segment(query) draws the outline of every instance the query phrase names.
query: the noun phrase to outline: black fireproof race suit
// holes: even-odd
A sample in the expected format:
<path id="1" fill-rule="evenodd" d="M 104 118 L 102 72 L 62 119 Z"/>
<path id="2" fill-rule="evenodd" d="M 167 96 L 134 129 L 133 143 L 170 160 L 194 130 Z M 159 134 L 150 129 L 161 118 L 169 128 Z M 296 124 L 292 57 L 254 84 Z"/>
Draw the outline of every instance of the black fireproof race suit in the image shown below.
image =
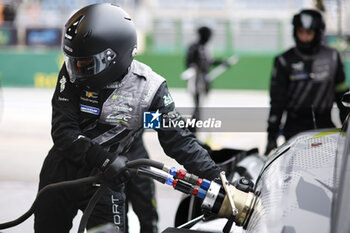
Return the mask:
<path id="1" fill-rule="evenodd" d="M 196 71 L 195 75 L 194 80 L 188 80 L 188 87 L 193 97 L 194 105 L 195 105 L 194 110 L 192 117 L 196 119 L 200 119 L 200 111 L 201 101 L 202 95 L 206 95 L 210 88 L 210 80 L 208 80 L 207 74 L 212 64 L 212 61 L 210 56 L 206 45 L 198 42 L 191 45 L 188 49 L 186 60 L 186 68 L 193 67 Z"/>
<path id="2" fill-rule="evenodd" d="M 76 145 L 77 139 L 81 134 L 88 137 L 95 143 L 102 145 L 105 149 L 118 155 L 126 155 L 133 143 L 135 138 L 140 137 L 143 131 L 143 111 L 158 111 L 163 114 L 170 113 L 166 121 L 179 119 L 176 113 L 174 103 L 169 92 L 164 78 L 155 73 L 147 66 L 137 61 L 133 61 L 127 74 L 122 80 L 108 85 L 100 91 L 87 90 L 71 83 L 65 67 L 61 69 L 52 101 L 53 110 L 52 117 L 52 136 L 54 144 L 44 162 L 40 175 L 39 190 L 47 184 L 99 174 L 98 170 L 86 162 L 86 155 L 81 145 Z M 35 211 L 35 232 L 57 232 L 61 233 L 68 232 L 72 225 L 72 220 L 78 209 L 84 210 L 96 187 L 91 185 L 84 185 L 80 187 L 63 189 L 59 192 L 50 193 L 41 198 Z M 181 164 L 190 172 L 208 179 L 213 179 L 219 175 L 219 169 L 211 159 L 208 153 L 198 142 L 194 136 L 187 128 L 161 128 L 157 129 L 159 141 L 166 154 L 177 160 Z M 107 191 L 97 204 L 88 222 L 88 228 L 107 223 L 113 223 L 120 232 L 126 232 L 125 225 L 126 218 L 125 213 L 125 199 L 124 184 Z"/>
<path id="3" fill-rule="evenodd" d="M 329 128 L 334 127 L 331 117 L 331 110 L 335 101 L 340 111 L 340 118 L 342 122 L 348 113 L 347 109 L 341 104 L 342 95 L 348 90 L 345 80 L 345 76 L 342 63 L 338 52 L 326 46 L 322 45 L 317 53 L 313 55 L 308 55 L 302 54 L 296 47 L 292 48 L 281 55 L 275 58 L 270 89 L 271 106 L 268 124 L 268 140 L 275 140 L 279 133 L 280 129 L 281 118 L 284 111 L 287 111 L 286 121 L 283 130 L 283 135 L 288 139 L 299 132 L 316 128 Z"/>

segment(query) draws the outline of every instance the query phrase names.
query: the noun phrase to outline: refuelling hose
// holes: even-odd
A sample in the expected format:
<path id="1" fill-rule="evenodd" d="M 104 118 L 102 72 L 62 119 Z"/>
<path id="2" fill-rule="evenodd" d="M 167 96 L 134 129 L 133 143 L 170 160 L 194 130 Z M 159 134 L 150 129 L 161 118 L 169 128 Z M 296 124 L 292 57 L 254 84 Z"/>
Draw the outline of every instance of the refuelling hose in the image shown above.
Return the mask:
<path id="1" fill-rule="evenodd" d="M 37 196 L 29 210 L 26 212 L 21 216 L 15 220 L 9 222 L 3 223 L 0 224 L 0 230 L 5 229 L 18 225 L 23 222 L 27 219 L 33 214 L 38 200 L 42 194 L 50 190 L 61 188 L 65 188 L 78 185 L 91 183 L 98 182 L 101 180 L 101 176 L 91 176 L 89 177 L 83 178 L 70 181 L 65 181 L 52 184 L 50 184 L 46 186 L 38 192 Z"/>
<path id="2" fill-rule="evenodd" d="M 20 224 L 29 218 L 33 214 L 39 198 L 44 193 L 48 191 L 48 190 L 52 190 L 60 188 L 65 188 L 78 185 L 94 183 L 102 183 L 101 185 L 90 200 L 81 220 L 78 233 L 84 232 L 88 219 L 94 207 L 99 199 L 107 189 L 107 185 L 103 184 L 103 180 L 101 176 L 92 176 L 83 178 L 70 181 L 66 181 L 50 184 L 41 189 L 38 193 L 30 209 L 21 216 L 15 220 L 3 223 L 0 224 L 0 230 L 9 228 Z M 148 159 L 138 159 L 131 161 L 127 162 L 126 166 L 129 168 L 137 168 L 143 166 L 148 166 L 156 168 L 162 170 L 165 164 L 159 162 Z"/>

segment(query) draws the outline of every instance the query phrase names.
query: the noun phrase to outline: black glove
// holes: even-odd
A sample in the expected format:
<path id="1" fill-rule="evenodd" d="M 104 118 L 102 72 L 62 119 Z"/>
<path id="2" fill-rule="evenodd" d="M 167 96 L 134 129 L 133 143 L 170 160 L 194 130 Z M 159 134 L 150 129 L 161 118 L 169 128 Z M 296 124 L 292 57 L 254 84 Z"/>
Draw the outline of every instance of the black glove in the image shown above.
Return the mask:
<path id="1" fill-rule="evenodd" d="M 267 142 L 266 150 L 264 154 L 265 156 L 269 155 L 269 154 L 273 149 L 277 148 L 277 144 L 275 139 L 268 139 L 268 144 Z"/>
<path id="2" fill-rule="evenodd" d="M 105 176 L 106 181 L 111 183 L 113 185 L 118 185 L 125 182 L 129 180 L 131 175 L 126 165 L 127 159 L 125 156 L 117 156 L 117 158 L 108 165 L 105 169 L 103 173 L 104 178 Z"/>
<path id="3" fill-rule="evenodd" d="M 117 156 L 113 153 L 106 151 L 100 144 L 95 144 L 90 140 L 86 138 L 83 138 L 79 141 L 83 142 L 90 141 L 90 148 L 87 149 L 86 154 L 86 161 L 91 167 L 95 167 L 101 170 L 104 178 L 106 182 L 110 183 L 110 185 L 117 185 L 127 181 L 130 177 L 130 172 L 126 166 L 127 158 L 123 156 Z"/>
<path id="4" fill-rule="evenodd" d="M 93 144 L 90 138 L 87 137 L 82 135 L 79 135 L 76 140 L 74 140 L 70 148 L 69 149 L 74 153 L 85 153 L 90 149 Z"/>

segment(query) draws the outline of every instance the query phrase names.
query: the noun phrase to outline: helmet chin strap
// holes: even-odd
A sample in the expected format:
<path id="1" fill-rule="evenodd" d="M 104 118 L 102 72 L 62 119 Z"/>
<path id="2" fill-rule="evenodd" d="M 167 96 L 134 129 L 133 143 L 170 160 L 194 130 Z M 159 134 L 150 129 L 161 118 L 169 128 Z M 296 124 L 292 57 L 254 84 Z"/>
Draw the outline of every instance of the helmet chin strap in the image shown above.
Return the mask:
<path id="1" fill-rule="evenodd" d="M 320 47 L 318 46 L 314 46 L 313 47 L 312 42 L 302 42 L 298 41 L 297 43 L 297 47 L 299 51 L 300 50 L 303 53 L 307 54 L 311 54 L 316 53 L 318 49 L 315 47 Z"/>

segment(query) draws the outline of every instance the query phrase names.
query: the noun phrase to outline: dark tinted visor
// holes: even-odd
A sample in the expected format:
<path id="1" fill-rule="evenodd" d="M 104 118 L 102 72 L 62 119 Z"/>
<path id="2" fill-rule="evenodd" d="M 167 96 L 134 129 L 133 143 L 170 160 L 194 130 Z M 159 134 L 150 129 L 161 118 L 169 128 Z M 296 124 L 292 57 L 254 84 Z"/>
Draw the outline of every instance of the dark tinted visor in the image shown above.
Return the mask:
<path id="1" fill-rule="evenodd" d="M 64 53 L 66 67 L 68 72 L 71 77 L 71 78 L 76 79 L 84 78 L 95 75 L 101 72 L 110 66 L 112 62 L 116 62 L 113 60 L 116 58 L 116 54 L 113 50 L 109 49 L 106 50 L 98 54 L 86 57 L 73 57 L 68 55 Z"/>

